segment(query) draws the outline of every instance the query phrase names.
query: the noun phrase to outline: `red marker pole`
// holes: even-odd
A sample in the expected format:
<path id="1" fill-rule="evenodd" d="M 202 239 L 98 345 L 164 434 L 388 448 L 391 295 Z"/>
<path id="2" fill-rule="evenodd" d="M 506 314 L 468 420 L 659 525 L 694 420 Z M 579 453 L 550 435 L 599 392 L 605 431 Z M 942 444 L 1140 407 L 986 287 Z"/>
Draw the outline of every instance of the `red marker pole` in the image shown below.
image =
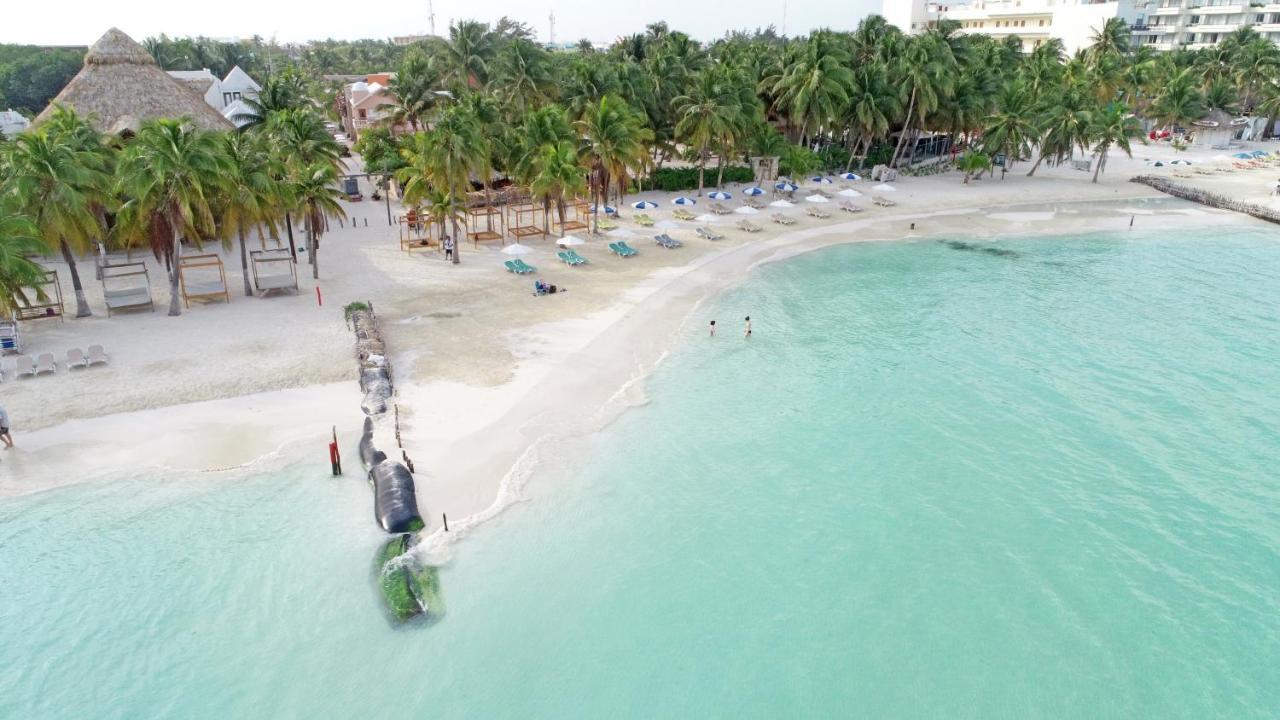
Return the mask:
<path id="1" fill-rule="evenodd" d="M 316 293 L 318 305 L 321 306 L 323 305 L 321 290 L 319 286 L 316 286 Z"/>

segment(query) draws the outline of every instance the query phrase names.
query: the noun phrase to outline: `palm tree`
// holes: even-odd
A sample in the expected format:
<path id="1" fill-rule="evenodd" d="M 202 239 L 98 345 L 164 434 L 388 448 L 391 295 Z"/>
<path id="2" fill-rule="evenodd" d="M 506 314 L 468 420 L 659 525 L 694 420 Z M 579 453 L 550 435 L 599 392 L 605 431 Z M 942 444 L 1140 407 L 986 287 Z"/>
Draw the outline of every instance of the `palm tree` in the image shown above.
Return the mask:
<path id="1" fill-rule="evenodd" d="M 277 180 L 288 185 L 293 184 L 315 165 L 325 165 L 334 169 L 336 173 L 343 165 L 338 144 L 324 126 L 320 117 L 309 107 L 283 110 L 272 113 L 265 129 L 269 137 L 276 167 L 278 171 Z M 297 259 L 292 227 L 292 213 L 300 210 L 300 205 L 295 205 L 285 216 L 285 223 L 290 245 L 291 255 Z M 310 255 L 307 261 L 311 264 L 315 264 L 315 255 Z"/>
<path id="2" fill-rule="evenodd" d="M 48 125 L 36 131 L 22 134 L 9 146 L 4 162 L 3 193 L 13 201 L 14 207 L 35 223 L 43 243 L 51 251 L 60 252 L 69 269 L 77 302 L 76 318 L 92 315 L 76 263 L 76 254 L 89 250 L 93 242 L 103 238 L 106 231 L 105 214 L 114 209 L 115 201 L 110 192 L 110 152 L 90 127 L 70 110 L 59 108 Z"/>
<path id="3" fill-rule="evenodd" d="M 574 145 L 568 141 L 550 145 L 543 145 L 530 163 L 534 174 L 529 178 L 530 193 L 534 198 L 542 200 L 544 209 L 544 231 L 549 232 L 549 211 L 552 204 L 556 206 L 561 226 L 565 223 L 565 198 L 578 196 L 586 192 L 587 184 L 584 170 L 579 163 Z"/>
<path id="4" fill-rule="evenodd" d="M 704 177 L 709 148 L 716 144 L 726 143 L 734 135 L 741 110 L 737 96 L 720 81 L 716 68 L 702 71 L 688 94 L 675 99 L 679 120 L 676 126 L 676 133 L 684 142 L 697 148 L 699 177 L 698 196 L 701 197 L 705 186 Z M 720 159 L 721 169 L 724 164 L 723 155 Z"/>
<path id="5" fill-rule="evenodd" d="M 233 228 L 238 238 L 245 296 L 253 296 L 245 237 L 250 226 L 265 222 L 274 234 L 277 213 L 284 200 L 285 187 L 275 179 L 281 174 L 273 167 L 273 159 L 257 136 L 240 134 L 228 134 L 221 137 L 223 153 L 226 161 L 227 173 L 221 205 L 222 227 L 229 231 Z"/>
<path id="6" fill-rule="evenodd" d="M 1088 134 L 1092 117 L 1090 109 L 1093 105 L 1085 88 L 1075 83 L 1067 83 L 1056 97 L 1046 94 L 1039 125 L 1039 142 L 1040 152 L 1036 162 L 1028 173 L 1028 177 L 1032 176 L 1047 157 L 1051 165 L 1062 162 L 1071 156 L 1076 148 L 1084 148 L 1088 141 Z"/>
<path id="7" fill-rule="evenodd" d="M 473 117 L 461 109 L 454 107 L 447 110 L 436 120 L 431 133 L 416 133 L 402 153 L 407 163 L 396 175 L 403 188 L 406 204 L 414 205 L 434 190 L 445 194 L 448 204 L 447 215 L 451 218 L 455 247 L 452 259 L 455 264 L 460 263 L 458 236 L 458 216 L 464 206 L 464 198 L 471 188 L 470 175 L 488 166 L 486 150 L 479 128 Z"/>
<path id="8" fill-rule="evenodd" d="M 617 180 L 618 202 L 622 203 L 628 177 L 628 168 L 640 167 L 647 158 L 645 142 L 652 137 L 650 131 L 644 127 L 642 118 L 620 98 L 610 95 L 589 107 L 575 126 L 582 140 L 578 154 L 583 163 L 590 171 L 590 185 L 596 207 L 593 219 L 593 231 L 598 231 L 598 208 L 607 202 L 611 180 Z"/>
<path id="9" fill-rule="evenodd" d="M 1198 80 L 1194 69 L 1188 68 L 1169 80 L 1154 99 L 1149 108 L 1149 115 L 1162 127 L 1172 129 L 1176 126 L 1188 123 L 1203 117 L 1205 110 L 1204 95 L 1196 85 Z"/>
<path id="10" fill-rule="evenodd" d="M 852 169 L 853 161 L 860 151 L 865 155 L 873 141 L 886 135 L 893 119 L 901 113 L 901 107 L 897 94 L 889 87 L 887 68 L 883 62 L 873 61 L 859 67 L 853 73 L 845 119 L 851 135 L 850 152 L 846 173 Z"/>
<path id="11" fill-rule="evenodd" d="M 449 36 L 444 48 L 445 78 L 460 96 L 469 91 L 484 86 L 489 73 L 489 63 L 493 56 L 493 45 L 488 25 L 474 20 L 464 20 L 450 25 Z"/>
<path id="12" fill-rule="evenodd" d="M 249 108 L 247 112 L 234 115 L 231 119 L 244 131 L 265 124 L 272 114 L 302 108 L 307 105 L 307 95 L 305 83 L 301 76 L 294 72 L 288 71 L 280 75 L 271 77 L 265 80 L 257 97 L 243 97 L 244 104 Z"/>
<path id="13" fill-rule="evenodd" d="M 216 234 L 216 223 L 211 204 L 221 190 L 229 167 L 217 134 L 200 130 L 181 120 L 161 119 L 145 123 L 125 150 L 118 169 L 117 192 L 128 200 L 121 206 L 117 228 L 126 238 L 142 240 L 150 245 L 156 258 L 168 265 L 170 286 L 169 316 L 181 315 L 179 291 L 181 246 L 183 237 L 199 247 L 202 238 Z"/>
<path id="14" fill-rule="evenodd" d="M 993 150 L 1004 155 L 1007 169 L 1012 167 L 1017 159 L 1029 153 L 1032 140 L 1037 134 L 1037 117 L 1029 92 L 1019 82 L 1009 82 L 1001 91 L 997 99 L 996 111 L 987 121 L 983 144 L 988 150 Z"/>
<path id="15" fill-rule="evenodd" d="M 848 94 L 852 79 L 848 54 L 834 34 L 826 31 L 817 31 L 805 41 L 789 47 L 776 71 L 761 80 L 761 86 L 775 96 L 774 109 L 787 119 L 790 126 L 796 130 L 795 140 L 806 141 L 810 132 L 831 126 L 841 115 L 848 102 Z"/>
<path id="16" fill-rule="evenodd" d="M 491 84 L 495 93 L 507 107 L 515 113 L 522 114 L 528 110 L 548 102 L 554 96 L 555 84 L 547 52 L 528 40 L 517 40 L 507 44 L 497 55 Z"/>
<path id="17" fill-rule="evenodd" d="M 27 293 L 30 289 L 35 291 L 37 301 L 44 301 L 41 288 L 45 280 L 45 270 L 26 256 L 41 253 L 44 248 L 37 226 L 27 217 L 10 213 L 0 207 L 0 312 L 7 316 L 22 307 L 30 306 L 32 300 Z"/>
<path id="18" fill-rule="evenodd" d="M 937 33 L 930 31 L 908 41 L 905 52 L 900 57 L 896 72 L 898 84 L 907 95 L 907 109 L 898 143 L 890 162 L 891 166 L 897 164 L 907 138 L 924 118 L 937 109 L 942 98 L 951 92 L 956 62 L 951 46 Z"/>
<path id="19" fill-rule="evenodd" d="M 306 234 L 313 279 L 318 279 L 318 249 L 319 241 L 327 226 L 327 218 L 345 218 L 346 214 L 338 200 L 343 195 L 337 186 L 339 176 L 337 170 L 331 165 L 322 162 L 318 162 L 301 168 L 294 180 L 292 190 L 295 201 L 299 204 Z"/>
<path id="20" fill-rule="evenodd" d="M 1141 124 L 1123 104 L 1112 103 L 1095 114 L 1089 128 L 1089 137 L 1094 146 L 1096 165 L 1092 180 L 1095 184 L 1105 165 L 1108 152 L 1113 146 L 1122 149 L 1128 157 L 1132 157 L 1130 138 L 1141 135 Z"/>
<path id="21" fill-rule="evenodd" d="M 992 165 L 991 157 L 983 153 L 972 151 L 968 151 L 959 157 L 956 162 L 957 168 L 964 172 L 963 181 L 964 184 L 969 184 L 971 179 L 976 175 L 980 178 L 982 173 L 991 169 Z"/>

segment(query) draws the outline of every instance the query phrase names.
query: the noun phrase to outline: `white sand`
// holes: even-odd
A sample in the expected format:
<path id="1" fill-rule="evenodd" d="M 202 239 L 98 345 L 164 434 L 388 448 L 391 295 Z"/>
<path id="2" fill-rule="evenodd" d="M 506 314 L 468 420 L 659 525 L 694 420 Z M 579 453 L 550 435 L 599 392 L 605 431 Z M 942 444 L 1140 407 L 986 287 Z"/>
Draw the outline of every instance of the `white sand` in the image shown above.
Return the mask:
<path id="1" fill-rule="evenodd" d="M 591 264 L 573 269 L 558 263 L 552 240 L 525 240 L 534 250 L 521 258 L 567 293 L 533 298 L 531 277 L 506 273 L 498 244 L 461 246 L 463 264 L 451 267 L 434 252 L 403 253 L 379 203 L 347 205 L 361 226 L 333 230 L 322 242 L 320 257 L 324 308 L 317 307 L 308 266 L 302 265 L 302 292 L 296 297 L 244 298 L 237 254 L 226 254 L 232 303 L 194 306 L 179 319 L 164 316 L 167 288 L 157 286 L 158 312 L 106 317 L 91 263 L 81 265 L 96 317 L 25 324 L 27 352 L 56 352 L 102 342 L 114 356 L 110 366 L 0 384 L 0 397 L 13 419 L 18 449 L 0 456 L 0 497 L 146 466 L 195 470 L 253 466 L 300 457 L 326 476 L 323 448 L 335 424 L 343 440 L 349 474 L 358 473 L 353 441 L 361 421 L 350 335 L 340 315 L 344 303 L 371 299 L 381 319 L 396 373 L 405 449 L 417 464 L 420 506 L 435 525 L 444 511 L 457 531 L 512 501 L 559 440 L 593 432 L 643 396 L 642 378 L 657 364 L 697 304 L 745 278 L 756 265 L 835 243 L 939 235 L 999 236 L 1017 221 L 1019 234 L 1125 228 L 1131 216 L 1113 210 L 1162 195 L 1126 179 L 1152 169 L 1143 161 L 1173 150 L 1138 147 L 1135 160 L 1112 157 L 1102 182 L 1093 185 L 1084 171 L 1043 167 L 1030 179 L 1026 163 L 1005 177 L 962 184 L 959 173 L 898 180 L 894 209 L 858 202 L 867 212 L 818 221 L 797 209 L 784 211 L 798 221 L 792 229 L 762 222 L 763 232 L 751 235 L 724 225 L 725 240 L 706 242 L 681 225 L 670 232 L 686 246 L 667 251 L 650 242 L 653 232 L 624 221 L 640 254 L 627 260 L 611 256 L 602 237 L 576 248 Z M 1188 211 L 1215 216 L 1214 221 L 1255 222 L 1173 201 L 1169 210 L 1146 208 L 1139 225 L 1185 223 Z M 1191 182 L 1222 183 L 1224 193 L 1249 186 L 1243 178 L 1219 176 Z M 644 193 L 661 206 L 649 215 L 668 219 L 671 195 Z M 1080 202 L 1116 202 L 1103 212 L 1074 212 Z M 59 270 L 70 299 L 66 267 L 50 262 Z"/>

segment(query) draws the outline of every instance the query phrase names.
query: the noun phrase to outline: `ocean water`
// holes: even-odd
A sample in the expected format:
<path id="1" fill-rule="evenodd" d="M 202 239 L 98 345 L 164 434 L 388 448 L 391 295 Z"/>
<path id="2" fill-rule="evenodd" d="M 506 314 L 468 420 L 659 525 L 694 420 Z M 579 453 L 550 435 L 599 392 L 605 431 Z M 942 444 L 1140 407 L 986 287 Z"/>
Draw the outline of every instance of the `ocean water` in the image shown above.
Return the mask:
<path id="1" fill-rule="evenodd" d="M 393 628 L 380 611 L 370 567 L 378 542 L 367 488 L 354 478 L 334 482 L 307 468 L 245 479 L 139 477 L 0 502 L 0 718 L 430 717 L 451 718 L 689 717 L 1274 718 L 1280 711 L 1280 246 L 1269 227 L 1219 226 L 1174 232 L 850 245 L 767 266 L 699 311 L 647 387 L 648 401 L 576 447 L 561 473 L 536 475 L 523 502 L 459 543 L 441 576 L 449 614 L 436 625 Z M 755 337 L 741 338 L 741 317 L 752 315 Z M 713 340 L 704 331 L 713 317 L 722 330 Z"/>

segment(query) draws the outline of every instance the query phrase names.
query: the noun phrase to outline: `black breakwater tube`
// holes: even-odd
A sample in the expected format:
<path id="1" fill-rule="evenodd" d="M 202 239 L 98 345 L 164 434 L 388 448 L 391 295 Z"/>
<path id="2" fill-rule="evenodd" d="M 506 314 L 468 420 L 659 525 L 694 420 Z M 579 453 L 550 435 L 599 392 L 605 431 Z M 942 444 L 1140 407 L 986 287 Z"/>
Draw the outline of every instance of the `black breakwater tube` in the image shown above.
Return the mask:
<path id="1" fill-rule="evenodd" d="M 375 466 L 387 459 L 385 454 L 375 448 L 373 444 L 373 422 L 371 418 L 366 417 L 364 423 L 362 435 L 359 444 L 359 452 L 360 458 L 366 470 L 371 470 Z"/>
<path id="2" fill-rule="evenodd" d="M 383 461 L 373 467 L 370 473 L 374 486 L 375 496 L 375 515 L 382 528 L 389 533 L 417 532 L 426 526 L 418 511 L 415 486 L 412 475 L 403 464 L 391 461 Z"/>

